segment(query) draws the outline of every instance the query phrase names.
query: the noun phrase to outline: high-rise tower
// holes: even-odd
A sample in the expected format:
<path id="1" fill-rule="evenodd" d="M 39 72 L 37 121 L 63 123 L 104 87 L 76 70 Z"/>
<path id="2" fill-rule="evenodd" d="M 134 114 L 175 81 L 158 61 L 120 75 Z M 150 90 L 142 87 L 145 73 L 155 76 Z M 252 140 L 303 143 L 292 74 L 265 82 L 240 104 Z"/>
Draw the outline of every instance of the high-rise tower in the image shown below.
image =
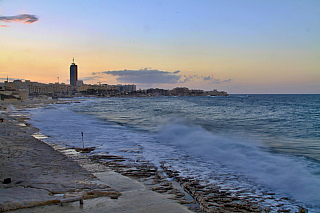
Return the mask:
<path id="1" fill-rule="evenodd" d="M 75 86 L 76 86 L 76 82 L 78 81 L 78 77 L 77 66 L 74 62 L 74 58 L 73 57 L 73 62 L 70 66 L 70 85 Z"/>

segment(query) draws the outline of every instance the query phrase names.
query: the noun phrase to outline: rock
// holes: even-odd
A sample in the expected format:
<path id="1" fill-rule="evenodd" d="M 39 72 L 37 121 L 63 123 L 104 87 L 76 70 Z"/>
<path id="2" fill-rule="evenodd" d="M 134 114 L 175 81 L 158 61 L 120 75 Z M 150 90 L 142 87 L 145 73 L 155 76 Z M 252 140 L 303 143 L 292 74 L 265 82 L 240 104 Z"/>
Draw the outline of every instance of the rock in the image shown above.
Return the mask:
<path id="1" fill-rule="evenodd" d="M 4 178 L 3 184 L 10 184 L 11 182 L 11 178 L 6 178 L 5 180 Z"/>

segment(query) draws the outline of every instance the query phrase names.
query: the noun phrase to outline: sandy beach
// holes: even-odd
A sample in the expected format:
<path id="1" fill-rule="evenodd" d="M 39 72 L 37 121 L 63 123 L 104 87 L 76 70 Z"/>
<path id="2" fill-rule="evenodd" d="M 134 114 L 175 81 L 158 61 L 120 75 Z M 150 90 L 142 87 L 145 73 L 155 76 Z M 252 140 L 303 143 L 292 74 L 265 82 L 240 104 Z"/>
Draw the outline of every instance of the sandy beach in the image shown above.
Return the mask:
<path id="1" fill-rule="evenodd" d="M 177 195 L 182 194 L 176 189 L 176 193 L 158 193 L 156 188 L 149 187 L 133 178 L 128 177 L 116 172 L 108 167 L 89 158 L 78 150 L 47 144 L 33 137 L 39 130 L 27 124 L 26 120 L 27 118 L 15 112 L 26 107 L 40 107 L 50 103 L 54 103 L 54 100 L 50 100 L 42 101 L 36 100 L 20 103 L 6 104 L 2 103 L 1 109 L 0 134 L 0 211 L 23 212 L 191 212 L 187 206 L 181 205 L 184 199 L 177 199 Z M 167 184 L 167 188 L 173 189 L 172 184 Z M 83 204 L 79 204 L 82 198 L 84 199 Z M 165 185 L 160 180 L 159 184 Z"/>

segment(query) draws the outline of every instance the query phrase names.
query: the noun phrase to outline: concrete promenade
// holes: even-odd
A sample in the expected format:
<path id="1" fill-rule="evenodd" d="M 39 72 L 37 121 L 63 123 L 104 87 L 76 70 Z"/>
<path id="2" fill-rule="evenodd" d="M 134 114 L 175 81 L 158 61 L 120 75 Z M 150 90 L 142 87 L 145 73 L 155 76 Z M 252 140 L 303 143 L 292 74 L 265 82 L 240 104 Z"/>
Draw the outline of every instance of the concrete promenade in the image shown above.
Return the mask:
<path id="1" fill-rule="evenodd" d="M 86 159 L 76 161 L 49 145 L 30 136 L 38 131 L 36 128 L 26 125 L 23 118 L 15 115 L 7 110 L 11 107 L 2 105 L 0 116 L 0 134 L 0 211 L 23 212 L 191 212 L 185 207 L 180 204 L 170 195 L 159 194 L 146 188 L 142 183 L 112 171 L 106 166 L 92 162 Z M 61 206 L 59 202 L 65 199 L 79 196 L 84 197 L 84 204 L 80 205 L 79 201 L 68 203 Z"/>

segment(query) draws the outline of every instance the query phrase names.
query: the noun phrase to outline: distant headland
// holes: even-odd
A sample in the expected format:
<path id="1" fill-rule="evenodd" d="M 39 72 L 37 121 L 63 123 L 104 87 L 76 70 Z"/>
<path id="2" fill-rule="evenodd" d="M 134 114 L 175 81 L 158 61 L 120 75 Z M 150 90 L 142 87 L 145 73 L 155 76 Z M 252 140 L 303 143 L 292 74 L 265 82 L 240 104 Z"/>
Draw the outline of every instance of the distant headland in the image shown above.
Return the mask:
<path id="1" fill-rule="evenodd" d="M 89 84 L 85 84 L 81 81 L 77 81 L 75 86 L 63 83 L 50 83 L 48 84 L 36 82 L 32 82 L 28 80 L 23 81 L 19 80 L 14 80 L 13 82 L 5 81 L 4 83 L 0 83 L 0 95 L 2 101 L 15 101 L 13 100 L 21 101 L 36 98 L 60 98 L 85 97 L 145 97 L 168 96 L 228 96 L 228 93 L 224 91 L 219 91 L 215 89 L 211 91 L 206 91 L 198 89 L 189 89 L 185 87 L 177 87 L 170 90 L 157 88 L 142 89 L 136 90 L 136 85 L 119 85 L 97 84 L 93 85 Z"/>
<path id="2" fill-rule="evenodd" d="M 7 77 L 7 81 L 0 83 L 0 96 L 2 101 L 21 101 L 36 98 L 57 98 L 88 97 L 139 97 L 174 96 L 228 96 L 228 93 L 224 91 L 219 91 L 215 89 L 211 91 L 206 91 L 198 89 L 189 89 L 185 87 L 177 87 L 170 90 L 169 89 L 153 88 L 136 90 L 136 85 L 132 84 L 126 85 L 111 85 L 98 83 L 93 85 L 89 84 L 84 84 L 83 80 L 78 80 L 78 65 L 75 65 L 74 58 L 70 66 L 70 84 L 60 83 L 59 82 L 46 84 L 45 83 L 33 82 L 29 80 L 21 81 L 23 80 L 15 80 L 11 83 Z"/>

